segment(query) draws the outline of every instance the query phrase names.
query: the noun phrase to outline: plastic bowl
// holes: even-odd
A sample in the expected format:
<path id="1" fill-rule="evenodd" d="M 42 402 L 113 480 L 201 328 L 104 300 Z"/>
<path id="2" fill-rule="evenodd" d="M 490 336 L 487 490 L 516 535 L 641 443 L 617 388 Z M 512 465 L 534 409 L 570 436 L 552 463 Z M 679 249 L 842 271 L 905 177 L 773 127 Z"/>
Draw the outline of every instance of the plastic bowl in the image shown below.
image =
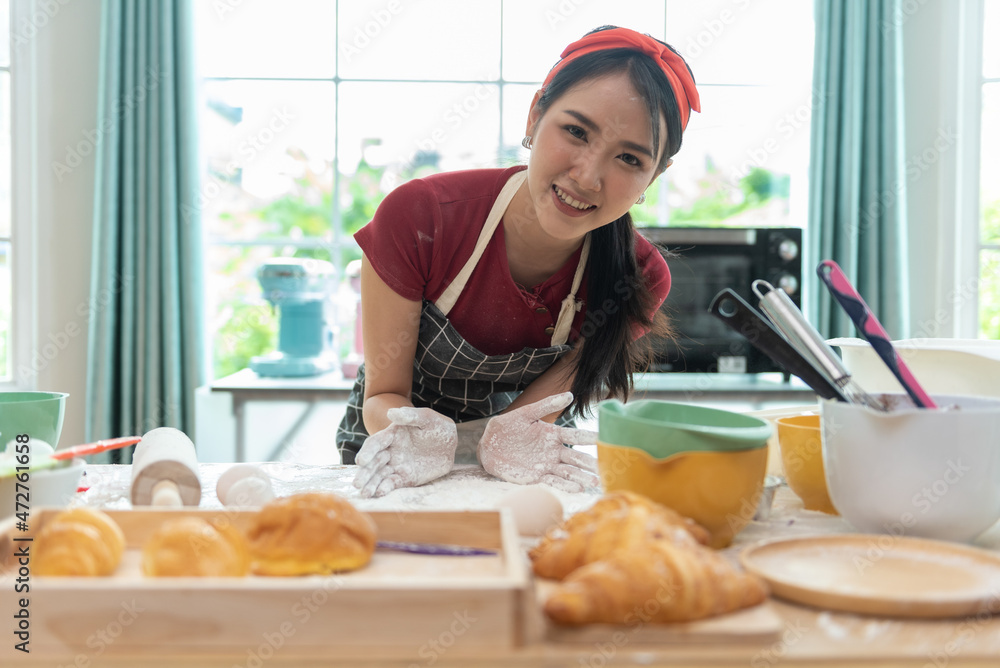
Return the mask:
<path id="1" fill-rule="evenodd" d="M 821 401 L 822 447 L 828 488 L 832 502 L 845 520 L 862 532 L 901 535 L 969 542 L 1000 520 L 1000 399 L 932 394 L 940 409 L 916 409 L 904 394 L 880 395 L 895 407 L 892 412 L 882 413 L 858 405 L 831 401 Z"/>
<path id="2" fill-rule="evenodd" d="M 73 460 L 69 464 L 30 472 L 26 483 L 28 498 L 27 506 L 29 511 L 44 506 L 58 507 L 65 506 L 75 494 L 86 465 L 85 460 L 78 458 Z M 0 477 L 0 517 L 7 517 L 17 512 L 16 502 L 20 500 L 24 503 L 24 497 L 17 497 L 17 492 L 23 492 L 24 488 L 17 488 L 17 479 L 12 476 Z"/>
<path id="3" fill-rule="evenodd" d="M 599 407 L 598 469 L 605 492 L 627 490 L 640 494 L 669 507 L 703 525 L 711 534 L 710 544 L 717 548 L 725 547 L 754 517 L 762 494 L 767 466 L 767 441 L 773 430 L 770 422 L 754 417 L 716 409 L 650 400 L 623 405 L 616 401 L 603 401 Z"/>
<path id="4" fill-rule="evenodd" d="M 924 338 L 893 341 L 893 346 L 925 391 L 932 394 L 963 395 L 1000 398 L 1000 341 L 992 340 L 945 338 Z M 902 386 L 867 341 L 855 338 L 839 338 L 829 340 L 830 345 L 839 347 L 844 364 L 854 380 L 870 393 L 903 393 Z"/>
<path id="5" fill-rule="evenodd" d="M 781 417 L 775 420 L 783 470 L 788 486 L 802 500 L 804 508 L 831 514 L 838 514 L 830 498 L 827 486 L 822 451 L 821 419 L 818 414 Z"/>
<path id="6" fill-rule="evenodd" d="M 16 391 L 14 392 L 0 392 L 0 453 L 4 450 L 5 446 L 19 435 L 26 435 L 32 439 L 44 441 L 56 449 L 62 431 L 67 393 L 36 391 Z"/>
<path id="7" fill-rule="evenodd" d="M 599 435 L 602 442 L 638 448 L 657 458 L 663 458 L 683 452 L 700 451 L 709 452 L 734 451 L 763 447 L 774 429 L 766 420 L 744 414 L 694 405 L 654 400 L 642 400 L 623 404 L 616 400 L 607 400 L 599 405 Z"/>

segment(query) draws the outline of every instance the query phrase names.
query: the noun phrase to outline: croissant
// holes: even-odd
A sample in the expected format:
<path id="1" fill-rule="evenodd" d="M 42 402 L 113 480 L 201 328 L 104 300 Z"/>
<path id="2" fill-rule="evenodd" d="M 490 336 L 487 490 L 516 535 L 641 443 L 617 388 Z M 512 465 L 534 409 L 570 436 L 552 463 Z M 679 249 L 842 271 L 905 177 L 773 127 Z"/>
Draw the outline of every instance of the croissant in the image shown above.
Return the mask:
<path id="1" fill-rule="evenodd" d="M 246 538 L 230 524 L 212 523 L 199 517 L 184 517 L 165 522 L 142 547 L 142 570 L 145 575 L 154 577 L 175 576 L 215 576 L 234 577 L 245 576 L 249 571 L 250 559 Z"/>
<path id="2" fill-rule="evenodd" d="M 737 570 L 719 553 L 690 541 L 655 540 L 635 549 L 621 550 L 576 570 L 560 583 L 545 602 L 544 611 L 556 623 L 570 625 L 601 623 L 633 625 L 650 622 L 656 623 L 691 621 L 731 612 L 761 603 L 768 595 L 762 580 L 753 575 Z"/>
<path id="3" fill-rule="evenodd" d="M 109 516 L 100 510 L 81 507 L 59 512 L 41 530 L 36 538 L 36 554 L 32 565 L 34 573 L 41 576 L 106 576 L 114 572 L 121 560 L 125 547 L 125 539 L 122 530 Z"/>
<path id="4" fill-rule="evenodd" d="M 658 539 L 680 540 L 706 544 L 709 539 L 708 531 L 690 519 L 665 506 L 656 503 L 646 497 L 627 491 L 608 493 L 588 509 L 574 515 L 562 526 L 551 529 L 529 553 L 534 573 L 541 577 L 561 580 L 577 568 L 603 558 L 616 550 L 634 546 Z"/>

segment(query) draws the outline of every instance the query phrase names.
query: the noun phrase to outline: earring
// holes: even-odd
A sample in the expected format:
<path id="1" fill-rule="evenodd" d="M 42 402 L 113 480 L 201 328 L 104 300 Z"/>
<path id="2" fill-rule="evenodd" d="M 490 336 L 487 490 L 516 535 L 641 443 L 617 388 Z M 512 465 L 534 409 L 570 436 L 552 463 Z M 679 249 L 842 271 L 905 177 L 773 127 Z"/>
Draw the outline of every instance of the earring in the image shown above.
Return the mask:
<path id="1" fill-rule="evenodd" d="M 521 145 L 526 149 L 530 150 L 531 148 L 532 137 L 530 136 L 525 136 L 522 140 Z"/>
<path id="2" fill-rule="evenodd" d="M 646 199 L 646 197 L 645 193 L 642 193 L 639 197 L 636 203 L 640 205 L 644 203 Z"/>

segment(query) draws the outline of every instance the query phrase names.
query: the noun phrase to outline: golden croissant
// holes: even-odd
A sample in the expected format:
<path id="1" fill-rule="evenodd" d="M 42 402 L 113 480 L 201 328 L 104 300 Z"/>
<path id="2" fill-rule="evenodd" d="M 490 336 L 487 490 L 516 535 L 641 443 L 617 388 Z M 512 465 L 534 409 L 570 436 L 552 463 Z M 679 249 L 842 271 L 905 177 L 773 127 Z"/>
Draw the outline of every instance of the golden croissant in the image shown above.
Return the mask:
<path id="1" fill-rule="evenodd" d="M 561 580 L 577 568 L 601 559 L 619 549 L 628 548 L 656 539 L 681 540 L 703 544 L 708 542 L 709 532 L 691 519 L 682 516 L 673 510 L 635 493 L 622 491 L 607 494 L 588 509 L 574 515 L 564 524 L 549 531 L 529 554 L 535 574 L 541 577 Z"/>
<path id="2" fill-rule="evenodd" d="M 761 603 L 767 597 L 767 590 L 759 578 L 736 569 L 719 553 L 691 541 L 656 540 L 632 549 L 616 551 L 605 558 L 577 569 L 558 585 L 544 605 L 545 613 L 556 623 L 571 625 L 594 623 L 622 624 L 632 626 L 648 623 L 692 621 L 730 612 Z"/>
<path id="3" fill-rule="evenodd" d="M 125 547 L 125 539 L 122 530 L 109 516 L 100 510 L 81 507 L 59 512 L 43 527 L 36 538 L 36 555 L 31 568 L 39 576 L 108 576 L 116 570 L 121 560 Z"/>

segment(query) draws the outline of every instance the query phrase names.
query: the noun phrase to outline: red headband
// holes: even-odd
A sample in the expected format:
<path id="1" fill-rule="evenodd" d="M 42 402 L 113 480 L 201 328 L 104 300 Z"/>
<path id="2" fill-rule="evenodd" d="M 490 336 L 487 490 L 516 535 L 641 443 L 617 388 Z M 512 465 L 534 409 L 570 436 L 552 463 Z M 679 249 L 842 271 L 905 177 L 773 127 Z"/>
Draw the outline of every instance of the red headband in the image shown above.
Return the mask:
<path id="1" fill-rule="evenodd" d="M 652 58 L 664 72 L 677 100 L 681 118 L 682 129 L 686 127 L 691 110 L 700 112 L 700 99 L 692 76 L 683 58 L 667 46 L 651 37 L 627 28 L 614 28 L 591 33 L 572 43 L 562 52 L 560 61 L 550 70 L 543 83 L 543 88 L 547 87 L 557 72 L 569 62 L 580 56 L 597 51 L 618 48 L 625 48 L 638 51 Z"/>

